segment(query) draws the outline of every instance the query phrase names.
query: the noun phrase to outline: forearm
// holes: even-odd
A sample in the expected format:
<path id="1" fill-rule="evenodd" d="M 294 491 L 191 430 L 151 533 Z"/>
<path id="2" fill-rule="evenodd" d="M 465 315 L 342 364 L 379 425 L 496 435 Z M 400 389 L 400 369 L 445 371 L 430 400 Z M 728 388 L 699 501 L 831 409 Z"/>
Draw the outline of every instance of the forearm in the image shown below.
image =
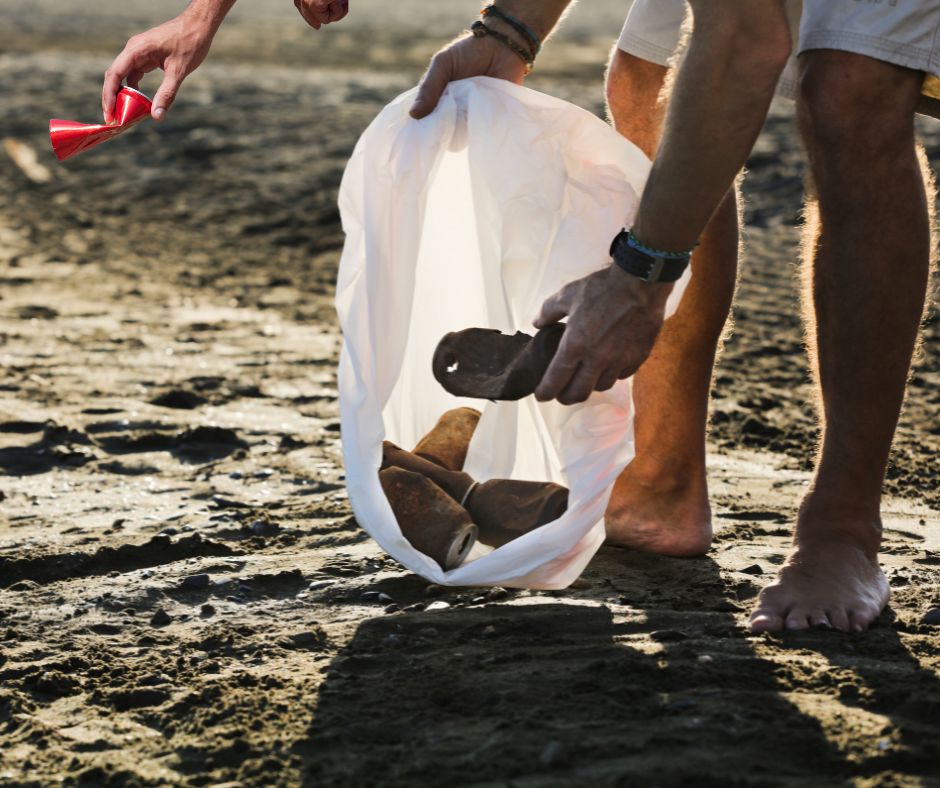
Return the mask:
<path id="1" fill-rule="evenodd" d="M 209 26 L 214 30 L 218 29 L 225 17 L 234 5 L 237 0 L 191 0 L 184 13 L 188 16 Z"/>
<path id="2" fill-rule="evenodd" d="M 730 8 L 718 0 L 702 0 L 713 4 L 708 7 L 694 2 L 696 28 L 676 80 L 667 115 L 666 129 L 632 230 L 648 247 L 678 251 L 693 246 L 741 169 L 761 129 L 789 50 L 789 34 L 780 0 L 758 0 Z M 734 14 L 756 17 L 734 19 Z"/>

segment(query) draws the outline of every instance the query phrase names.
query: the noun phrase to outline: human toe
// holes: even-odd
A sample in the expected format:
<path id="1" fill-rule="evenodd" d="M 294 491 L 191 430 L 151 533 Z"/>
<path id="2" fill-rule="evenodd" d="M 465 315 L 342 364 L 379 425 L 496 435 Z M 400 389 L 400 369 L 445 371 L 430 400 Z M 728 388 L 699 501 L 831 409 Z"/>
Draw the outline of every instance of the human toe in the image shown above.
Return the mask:
<path id="1" fill-rule="evenodd" d="M 828 617 L 827 612 L 821 609 L 811 610 L 809 614 L 808 619 L 812 627 L 822 629 L 832 629 L 832 624 Z"/>
<path id="2" fill-rule="evenodd" d="M 855 610 L 848 610 L 848 631 L 856 633 L 862 632 L 868 629 L 876 616 L 869 611 Z"/>
<path id="3" fill-rule="evenodd" d="M 846 632 L 850 631 L 850 627 L 848 614 L 846 610 L 842 608 L 833 608 L 826 611 L 827 616 L 830 623 L 835 630 Z"/>
<path id="4" fill-rule="evenodd" d="M 750 628 L 753 633 L 757 634 L 765 632 L 778 632 L 784 630 L 784 621 L 782 616 L 775 612 L 763 609 L 758 609 L 752 615 L 750 621 Z"/>
<path id="5" fill-rule="evenodd" d="M 810 612 L 803 609 L 795 608 L 788 613 L 786 617 L 785 628 L 792 631 L 800 631 L 805 630 L 813 626 L 810 616 Z"/>

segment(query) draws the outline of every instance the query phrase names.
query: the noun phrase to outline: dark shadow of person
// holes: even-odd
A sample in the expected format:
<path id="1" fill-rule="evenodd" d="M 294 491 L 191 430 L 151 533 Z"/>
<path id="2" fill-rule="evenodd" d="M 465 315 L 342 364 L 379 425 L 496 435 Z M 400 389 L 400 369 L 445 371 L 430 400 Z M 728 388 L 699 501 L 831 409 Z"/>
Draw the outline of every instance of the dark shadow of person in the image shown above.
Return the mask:
<path id="1" fill-rule="evenodd" d="M 876 727 L 877 718 L 868 717 L 868 735 L 852 742 L 856 774 L 872 776 L 890 774 L 896 781 L 906 775 L 912 784 L 935 784 L 920 782 L 925 778 L 937 780 L 940 775 L 940 682 L 936 628 L 914 622 L 917 614 L 911 614 L 911 620 L 901 621 L 892 610 L 887 610 L 869 631 L 856 635 L 822 632 L 805 633 L 800 637 L 786 636 L 780 647 L 814 651 L 828 662 L 825 685 L 815 690 L 836 695 L 850 716 L 852 709 L 886 718 L 886 724 Z"/>
<path id="2" fill-rule="evenodd" d="M 585 573 L 586 587 L 549 594 L 458 589 L 444 593 L 450 609 L 399 612 L 364 622 L 331 666 L 320 690 L 311 728 L 293 750 L 302 759 L 305 784 L 321 786 L 574 785 L 733 786 L 842 783 L 851 768 L 817 723 L 782 696 L 774 663 L 761 658 L 733 615 L 737 608 L 714 560 L 683 561 L 604 548 Z M 390 579 L 386 590 L 403 606 L 424 601 L 424 584 L 413 577 Z"/>

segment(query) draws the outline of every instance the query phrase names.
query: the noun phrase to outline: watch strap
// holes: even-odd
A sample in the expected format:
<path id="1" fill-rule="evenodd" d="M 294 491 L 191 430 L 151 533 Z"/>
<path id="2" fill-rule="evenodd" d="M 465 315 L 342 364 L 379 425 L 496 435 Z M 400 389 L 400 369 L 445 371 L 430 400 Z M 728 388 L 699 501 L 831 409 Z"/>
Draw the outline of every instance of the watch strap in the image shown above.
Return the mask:
<path id="1" fill-rule="evenodd" d="M 626 272 L 650 283 L 664 282 L 669 283 L 677 281 L 683 274 L 690 262 L 690 254 L 676 255 L 659 254 L 639 248 L 631 242 L 630 233 L 624 229 L 614 238 L 610 250 L 610 255 L 617 266 Z"/>

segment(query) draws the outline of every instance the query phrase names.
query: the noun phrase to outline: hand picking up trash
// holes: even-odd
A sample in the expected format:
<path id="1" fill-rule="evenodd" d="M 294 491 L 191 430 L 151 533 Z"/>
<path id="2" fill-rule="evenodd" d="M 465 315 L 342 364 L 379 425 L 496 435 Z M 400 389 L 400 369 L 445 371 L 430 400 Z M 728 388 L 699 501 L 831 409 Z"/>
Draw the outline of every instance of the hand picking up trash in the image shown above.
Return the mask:
<path id="1" fill-rule="evenodd" d="M 539 400 L 535 394 L 565 339 L 566 325 L 543 315 L 542 305 L 572 283 L 611 267 L 610 240 L 631 223 L 650 165 L 643 153 L 602 121 L 578 107 L 499 79 L 480 77 L 449 83 L 435 112 L 417 122 L 409 113 L 418 91 L 406 93 L 387 106 L 360 139 L 342 181 L 340 204 L 346 239 L 338 280 L 337 304 L 344 335 L 339 381 L 343 442 L 350 499 L 360 524 L 396 559 L 435 584 L 560 588 L 571 584 L 604 541 L 604 514 L 614 481 L 633 456 L 631 380 L 617 380 L 578 404 Z M 665 313 L 675 310 L 690 275 L 687 270 L 672 289 Z M 545 324 L 533 332 L 533 321 L 541 315 Z"/>

